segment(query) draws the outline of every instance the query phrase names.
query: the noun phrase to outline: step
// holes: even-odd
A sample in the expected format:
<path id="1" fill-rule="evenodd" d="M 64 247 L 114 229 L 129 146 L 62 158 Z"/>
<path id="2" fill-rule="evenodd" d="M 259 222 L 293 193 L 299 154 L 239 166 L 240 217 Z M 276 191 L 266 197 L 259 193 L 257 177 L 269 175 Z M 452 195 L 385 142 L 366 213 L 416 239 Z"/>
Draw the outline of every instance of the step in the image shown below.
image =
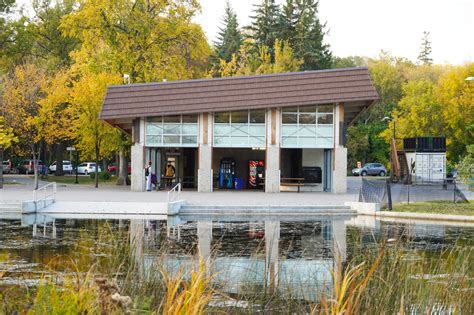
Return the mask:
<path id="1" fill-rule="evenodd" d="M 302 206 L 296 205 L 200 205 L 186 204 L 188 205 L 183 205 L 181 209 L 193 210 L 206 209 L 232 210 L 237 209 L 261 210 L 274 209 L 282 209 L 305 210 L 316 210 L 339 209 L 350 209 L 350 206 L 340 205 L 300 205 Z"/>

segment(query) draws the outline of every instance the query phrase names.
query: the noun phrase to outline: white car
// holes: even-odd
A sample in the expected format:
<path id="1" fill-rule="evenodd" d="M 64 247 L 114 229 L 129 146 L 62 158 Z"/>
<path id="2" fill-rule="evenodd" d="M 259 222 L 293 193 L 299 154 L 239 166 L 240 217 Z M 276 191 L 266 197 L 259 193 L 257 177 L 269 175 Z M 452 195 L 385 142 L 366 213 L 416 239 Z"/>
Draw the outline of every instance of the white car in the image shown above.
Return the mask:
<path id="1" fill-rule="evenodd" d="M 95 172 L 96 170 L 96 163 L 92 162 L 85 162 L 78 165 L 77 170 L 78 174 L 82 174 L 87 175 Z M 98 172 L 102 172 L 101 171 L 100 165 L 98 168 Z"/>
<path id="2" fill-rule="evenodd" d="M 67 160 L 63 160 L 63 169 L 64 173 L 71 174 L 73 170 L 71 162 Z M 56 161 L 49 166 L 50 173 L 55 173 L 56 171 Z"/>

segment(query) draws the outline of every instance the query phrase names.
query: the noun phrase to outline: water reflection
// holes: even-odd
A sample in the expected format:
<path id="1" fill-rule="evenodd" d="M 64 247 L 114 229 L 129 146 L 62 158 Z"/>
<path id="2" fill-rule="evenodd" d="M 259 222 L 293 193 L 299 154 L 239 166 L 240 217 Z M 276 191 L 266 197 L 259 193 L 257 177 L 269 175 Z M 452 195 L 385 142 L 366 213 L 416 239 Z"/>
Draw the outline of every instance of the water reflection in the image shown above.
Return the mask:
<path id="1" fill-rule="evenodd" d="M 331 270 L 337 270 L 339 262 L 345 262 L 355 246 L 361 246 L 360 242 L 353 243 L 354 234 L 362 240 L 362 246 L 371 244 L 383 238 L 405 239 L 408 248 L 440 253 L 442 249 L 452 246 L 459 239 L 467 246 L 473 246 L 474 228 L 427 224 L 398 224 L 382 222 L 364 222 L 365 218 L 330 217 L 318 218 L 305 218 L 298 221 L 282 220 L 271 217 L 234 219 L 194 218 L 137 216 L 109 221 L 114 232 L 126 231 L 130 235 L 127 239 L 132 250 L 131 255 L 141 273 L 157 272 L 155 262 L 159 259 L 164 259 L 163 265 L 169 272 L 175 272 L 181 268 L 188 270 L 202 258 L 208 267 L 208 271 L 215 276 L 214 280 L 222 285 L 222 291 L 228 293 L 238 293 L 270 287 L 295 297 L 313 300 L 318 298 L 310 295 L 322 289 L 331 289 Z M 37 272 L 44 271 L 52 257 L 78 257 L 91 266 L 94 259 L 80 254 L 80 247 L 94 246 L 98 238 L 98 229 L 104 221 L 33 215 L 22 219 L 21 225 L 0 220 L 0 269 L 23 265 Z"/>

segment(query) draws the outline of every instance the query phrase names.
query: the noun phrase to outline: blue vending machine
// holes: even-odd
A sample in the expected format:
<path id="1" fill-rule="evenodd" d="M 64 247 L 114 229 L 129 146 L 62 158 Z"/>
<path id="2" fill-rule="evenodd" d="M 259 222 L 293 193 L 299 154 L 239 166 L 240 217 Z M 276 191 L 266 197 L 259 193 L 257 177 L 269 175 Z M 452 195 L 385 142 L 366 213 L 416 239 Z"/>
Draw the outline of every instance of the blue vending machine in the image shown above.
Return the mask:
<path id="1" fill-rule="evenodd" d="M 235 169 L 235 160 L 233 159 L 227 158 L 223 158 L 220 162 L 219 183 L 219 188 L 222 189 L 233 189 L 234 187 Z"/>

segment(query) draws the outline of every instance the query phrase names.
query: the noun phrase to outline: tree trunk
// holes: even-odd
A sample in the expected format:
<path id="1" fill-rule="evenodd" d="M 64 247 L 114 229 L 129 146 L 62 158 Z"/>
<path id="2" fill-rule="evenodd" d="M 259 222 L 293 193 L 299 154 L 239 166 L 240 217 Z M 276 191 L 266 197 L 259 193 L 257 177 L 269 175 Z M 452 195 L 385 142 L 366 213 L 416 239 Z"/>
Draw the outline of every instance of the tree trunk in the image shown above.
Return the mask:
<path id="1" fill-rule="evenodd" d="M 103 166 L 102 169 L 104 172 L 108 170 L 108 165 L 106 157 L 104 157 L 102 161 Z"/>
<path id="2" fill-rule="evenodd" d="M 4 178 L 3 175 L 3 159 L 4 149 L 2 148 L 0 148 L 0 163 L 1 161 L 0 170 L 0 189 L 3 189 Z"/>
<path id="3" fill-rule="evenodd" d="M 125 153 L 125 148 L 121 147 L 119 154 L 119 162 L 117 166 L 118 170 L 117 185 L 126 185 L 127 183 L 128 169 L 128 159 Z"/>
<path id="4" fill-rule="evenodd" d="M 56 149 L 56 167 L 55 176 L 64 176 L 63 163 L 63 159 L 64 145 L 62 141 L 61 141 L 57 144 Z"/>
<path id="5" fill-rule="evenodd" d="M 38 184 L 38 168 L 37 157 L 35 148 L 35 144 L 32 144 L 32 148 L 34 171 L 34 189 L 37 190 L 39 185 Z"/>
<path id="6" fill-rule="evenodd" d="M 99 180 L 99 175 L 98 171 L 99 165 L 99 144 L 100 143 L 96 142 L 95 147 L 95 161 L 96 165 L 95 170 L 95 188 L 98 188 Z"/>

